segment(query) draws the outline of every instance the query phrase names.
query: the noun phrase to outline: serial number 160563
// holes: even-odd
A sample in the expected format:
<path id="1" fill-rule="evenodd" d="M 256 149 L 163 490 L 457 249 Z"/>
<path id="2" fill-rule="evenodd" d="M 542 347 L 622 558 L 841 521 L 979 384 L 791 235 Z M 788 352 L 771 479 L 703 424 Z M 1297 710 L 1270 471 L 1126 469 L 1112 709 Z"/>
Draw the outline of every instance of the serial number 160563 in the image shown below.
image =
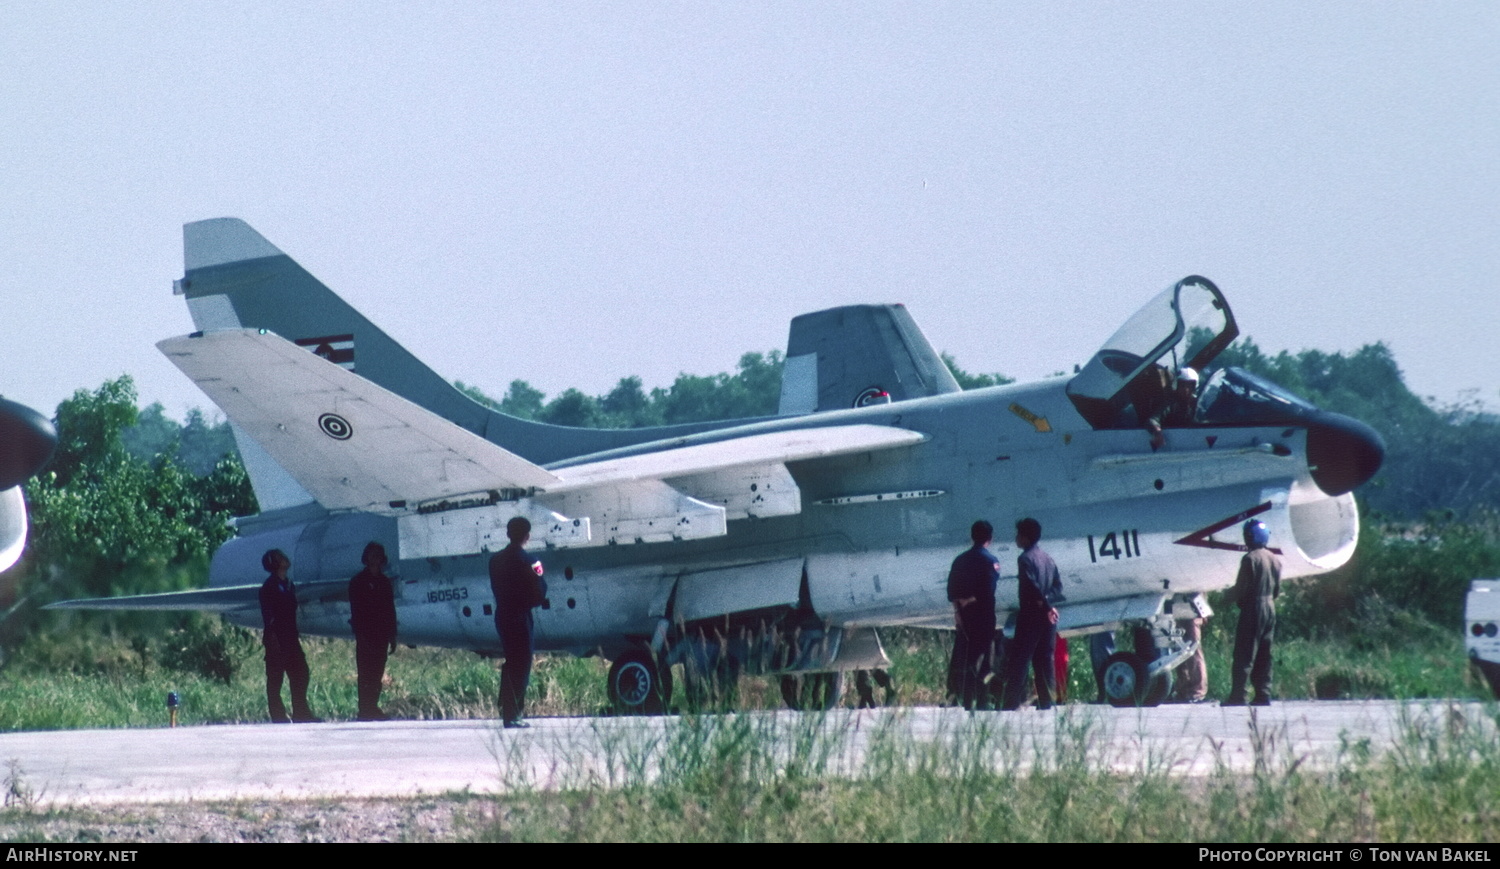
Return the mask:
<path id="1" fill-rule="evenodd" d="M 430 603 L 437 603 L 449 601 L 455 601 L 467 599 L 469 596 L 467 587 L 450 588 L 433 590 L 427 593 L 427 601 Z"/>

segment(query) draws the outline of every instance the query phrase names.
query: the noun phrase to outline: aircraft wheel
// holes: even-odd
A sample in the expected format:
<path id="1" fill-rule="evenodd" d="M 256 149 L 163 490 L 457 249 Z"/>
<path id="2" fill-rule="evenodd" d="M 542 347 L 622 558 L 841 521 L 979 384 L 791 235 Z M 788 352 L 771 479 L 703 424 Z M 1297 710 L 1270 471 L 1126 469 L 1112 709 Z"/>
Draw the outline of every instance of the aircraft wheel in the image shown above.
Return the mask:
<path id="1" fill-rule="evenodd" d="M 623 714 L 646 715 L 662 714 L 671 695 L 670 672 L 658 666 L 654 656 L 644 649 L 630 649 L 614 661 L 609 672 L 607 688 L 609 699 L 616 711 Z"/>
<path id="2" fill-rule="evenodd" d="M 1124 708 L 1156 704 L 1147 704 L 1148 678 L 1146 666 L 1138 656 L 1130 652 L 1117 652 L 1107 659 L 1102 669 L 1103 690 L 1106 698 L 1112 706 Z M 1163 698 L 1166 691 L 1161 691 Z M 1159 697 L 1156 702 L 1161 702 Z"/>
<path id="3" fill-rule="evenodd" d="M 800 711 L 827 711 L 837 705 L 842 695 L 844 684 L 844 671 L 832 672 L 810 673 L 781 676 L 780 686 L 782 694 L 788 708 Z"/>

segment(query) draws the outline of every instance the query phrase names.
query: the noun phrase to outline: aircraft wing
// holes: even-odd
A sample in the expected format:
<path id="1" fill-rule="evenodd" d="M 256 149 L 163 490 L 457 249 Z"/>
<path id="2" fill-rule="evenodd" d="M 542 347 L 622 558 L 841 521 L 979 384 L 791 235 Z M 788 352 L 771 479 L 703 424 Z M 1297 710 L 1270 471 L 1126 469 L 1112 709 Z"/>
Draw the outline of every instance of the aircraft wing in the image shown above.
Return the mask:
<path id="1" fill-rule="evenodd" d="M 879 425 L 849 425 L 785 430 L 678 447 L 562 468 L 553 471 L 560 481 L 536 495 L 540 504 L 561 514 L 591 517 L 589 545 L 652 542 L 726 535 L 726 520 L 792 515 L 801 511 L 801 492 L 785 463 L 914 445 L 927 439 L 922 433 Z M 561 540 L 557 545 L 579 545 Z"/>
<path id="2" fill-rule="evenodd" d="M 45 605 L 43 609 L 108 610 L 131 611 L 199 611 L 227 613 L 245 610 L 259 610 L 258 595 L 260 584 L 108 598 L 67 600 Z"/>
<path id="3" fill-rule="evenodd" d="M 700 444 L 667 446 L 655 451 L 548 471 L 423 408 L 272 333 L 254 330 L 221 330 L 165 340 L 157 346 L 277 463 L 326 508 L 368 511 L 400 516 L 403 556 L 418 557 L 481 551 L 495 545 L 509 515 L 531 514 L 535 538 L 555 546 L 639 543 L 718 536 L 727 533 L 726 520 L 795 514 L 801 510 L 800 493 L 785 463 L 908 446 L 926 440 L 921 433 L 879 425 L 828 426 L 764 433 Z M 481 493 L 503 494 L 499 499 L 475 497 Z M 452 509 L 484 505 L 484 510 Z"/>
<path id="4" fill-rule="evenodd" d="M 677 478 L 732 471 L 751 466 L 780 464 L 913 445 L 926 440 L 926 435 L 905 429 L 866 424 L 781 431 L 665 450 L 559 469 L 553 472 L 562 482 L 548 487 L 549 493 L 559 493 L 575 489 L 625 481 Z"/>
<path id="5" fill-rule="evenodd" d="M 491 442 L 437 416 L 395 394 L 272 333 L 254 330 L 223 330 L 164 340 L 156 346 L 321 504 L 330 509 L 353 509 L 389 513 L 415 503 L 505 489 L 525 490 L 557 484 L 558 477 Z"/>

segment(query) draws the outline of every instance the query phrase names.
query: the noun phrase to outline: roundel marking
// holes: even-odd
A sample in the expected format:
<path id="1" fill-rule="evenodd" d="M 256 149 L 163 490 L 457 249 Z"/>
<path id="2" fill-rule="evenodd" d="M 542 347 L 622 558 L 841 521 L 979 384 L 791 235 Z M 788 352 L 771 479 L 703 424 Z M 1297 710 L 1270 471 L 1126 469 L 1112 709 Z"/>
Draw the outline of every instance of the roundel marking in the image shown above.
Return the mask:
<path id="1" fill-rule="evenodd" d="M 318 419 L 319 428 L 328 436 L 336 440 L 348 440 L 353 434 L 352 425 L 341 416 L 331 413 L 324 413 Z"/>
<path id="2" fill-rule="evenodd" d="M 889 394 L 879 386 L 872 386 L 862 391 L 855 399 L 852 406 L 858 408 L 869 406 L 873 404 L 885 404 L 891 401 Z"/>

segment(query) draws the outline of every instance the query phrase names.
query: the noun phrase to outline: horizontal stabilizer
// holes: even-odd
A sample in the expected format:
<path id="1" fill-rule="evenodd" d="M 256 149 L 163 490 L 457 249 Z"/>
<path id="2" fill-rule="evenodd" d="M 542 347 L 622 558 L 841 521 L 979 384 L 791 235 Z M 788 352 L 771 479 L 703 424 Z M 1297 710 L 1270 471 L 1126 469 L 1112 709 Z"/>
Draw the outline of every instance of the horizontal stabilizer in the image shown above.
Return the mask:
<path id="1" fill-rule="evenodd" d="M 258 593 L 261 585 L 243 585 L 207 589 L 107 598 L 66 600 L 49 604 L 42 609 L 102 610 L 123 611 L 198 611 L 224 613 L 258 609 Z"/>
<path id="2" fill-rule="evenodd" d="M 225 330 L 163 340 L 157 346 L 237 424 L 322 505 L 330 509 L 354 509 L 388 513 L 401 512 L 406 505 L 499 490 L 529 490 L 558 483 L 551 473 L 367 380 L 276 335 L 257 330 Z"/>

